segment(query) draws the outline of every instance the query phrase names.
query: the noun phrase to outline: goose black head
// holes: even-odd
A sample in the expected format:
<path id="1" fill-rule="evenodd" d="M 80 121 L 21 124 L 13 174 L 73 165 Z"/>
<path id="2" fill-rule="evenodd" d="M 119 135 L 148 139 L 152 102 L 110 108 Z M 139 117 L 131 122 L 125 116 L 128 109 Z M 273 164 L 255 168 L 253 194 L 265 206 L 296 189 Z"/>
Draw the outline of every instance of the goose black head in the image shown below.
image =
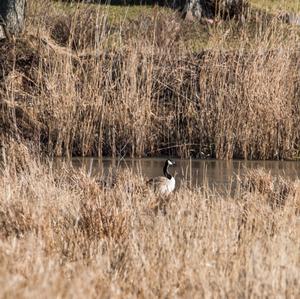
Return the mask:
<path id="1" fill-rule="evenodd" d="M 165 163 L 163 170 L 164 176 L 168 178 L 169 179 L 173 178 L 172 177 L 170 173 L 168 171 L 169 166 L 174 166 L 175 164 L 175 162 L 173 162 L 170 160 L 166 160 Z"/>

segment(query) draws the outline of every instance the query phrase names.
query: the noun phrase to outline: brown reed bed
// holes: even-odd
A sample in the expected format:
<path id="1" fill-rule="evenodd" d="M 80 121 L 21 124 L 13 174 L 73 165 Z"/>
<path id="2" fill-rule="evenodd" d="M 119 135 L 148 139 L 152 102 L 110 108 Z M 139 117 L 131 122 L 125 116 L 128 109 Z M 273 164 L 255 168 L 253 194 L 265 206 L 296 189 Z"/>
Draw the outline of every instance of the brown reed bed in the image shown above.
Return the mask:
<path id="1" fill-rule="evenodd" d="M 31 153 L 26 146 L 11 143 L 4 153 L 6 164 L 1 166 L 0 183 L 0 293 L 4 298 L 61 297 L 82 297 L 86 298 L 103 297 L 210 297 L 258 297 L 262 296 L 275 297 L 281 294 L 288 297 L 297 297 L 299 293 L 299 242 L 300 234 L 299 211 L 299 183 L 285 180 L 285 184 L 294 192 L 285 193 L 284 201 L 280 192 L 273 192 L 272 182 L 276 180 L 261 171 L 253 171 L 246 176 L 245 182 L 252 182 L 238 189 L 233 196 L 219 194 L 206 188 L 192 190 L 182 186 L 170 198 L 165 213 L 153 210 L 153 202 L 158 201 L 153 193 L 144 187 L 144 178 L 133 172 L 121 172 L 117 184 L 112 188 L 104 188 L 96 183 L 96 179 L 67 165 L 56 170 L 51 163 L 24 154 L 22 160 L 20 153 Z M 129 181 L 133 189 L 124 188 Z"/>
<path id="2" fill-rule="evenodd" d="M 257 15 L 248 19 L 244 23 L 222 22 L 210 27 L 181 20 L 175 13 L 162 13 L 155 7 L 152 13 L 130 20 L 124 19 L 121 23 L 112 21 L 108 12 L 95 6 L 71 10 L 60 9 L 51 2 L 45 2 L 42 8 L 38 1 L 29 1 L 26 35 L 15 42 L 1 42 L 0 47 L 0 95 L 0 132 L 2 141 L 13 139 L 34 143 L 43 152 L 56 156 L 67 155 L 112 155 L 145 156 L 169 154 L 181 157 L 198 156 L 202 152 L 218 159 L 244 158 L 253 159 L 291 159 L 299 157 L 299 51 L 299 31 L 297 27 L 289 26 L 271 18 Z"/>

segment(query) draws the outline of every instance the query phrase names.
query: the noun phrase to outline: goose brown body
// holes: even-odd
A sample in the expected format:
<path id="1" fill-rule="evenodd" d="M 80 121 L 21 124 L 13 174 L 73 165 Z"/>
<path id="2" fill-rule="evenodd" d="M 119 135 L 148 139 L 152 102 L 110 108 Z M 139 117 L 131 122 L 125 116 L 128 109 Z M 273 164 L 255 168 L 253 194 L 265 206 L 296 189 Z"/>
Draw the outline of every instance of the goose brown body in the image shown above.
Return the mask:
<path id="1" fill-rule="evenodd" d="M 160 176 L 152 178 L 147 182 L 147 185 L 152 187 L 155 193 L 157 193 L 161 195 L 167 195 L 174 191 L 175 187 L 176 184 L 175 179 L 168 171 L 169 166 L 172 166 L 176 163 L 169 161 L 171 160 L 166 160 L 163 170 L 164 176 Z"/>

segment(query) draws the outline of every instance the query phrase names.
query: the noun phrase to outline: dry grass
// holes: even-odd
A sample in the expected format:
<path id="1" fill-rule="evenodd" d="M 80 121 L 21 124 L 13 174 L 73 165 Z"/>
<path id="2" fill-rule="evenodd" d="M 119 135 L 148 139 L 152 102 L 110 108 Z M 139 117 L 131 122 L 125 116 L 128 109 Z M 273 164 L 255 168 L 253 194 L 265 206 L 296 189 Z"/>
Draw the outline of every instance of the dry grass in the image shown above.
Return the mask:
<path id="1" fill-rule="evenodd" d="M 250 171 L 233 195 L 221 195 L 206 188 L 192 190 L 186 187 L 177 190 L 169 200 L 164 202 L 145 187 L 144 180 L 140 175 L 128 171 L 120 173 L 111 189 L 82 171 L 76 171 L 67 165 L 56 170 L 43 153 L 54 155 L 141 155 L 174 154 L 180 156 L 198 155 L 200 151 L 218 158 L 296 158 L 299 154 L 299 30 L 268 18 L 248 19 L 245 24 L 222 23 L 211 26 L 186 23 L 173 14 L 163 15 L 155 8 L 153 14 L 123 22 L 111 22 L 107 14 L 94 8 L 64 11 L 49 2 L 29 1 L 27 33 L 15 42 L 1 42 L 0 47 L 0 163 L 0 297 L 7 298 L 92 298 L 223 297 L 299 297 L 300 267 L 299 245 L 300 235 L 300 184 L 259 171 Z"/>
<path id="2" fill-rule="evenodd" d="M 283 202 L 278 192 L 269 197 L 270 189 L 261 187 L 261 185 L 269 186 L 273 178 L 262 172 L 252 172 L 245 180 L 251 182 L 251 186 L 236 192 L 233 196 L 221 196 L 206 188 L 191 190 L 184 187 L 176 191 L 166 207 L 166 215 L 162 212 L 155 213 L 154 204 L 158 200 L 151 191 L 145 189 L 143 178 L 131 172 L 122 173 L 117 185 L 111 189 L 102 189 L 92 178 L 65 165 L 59 171 L 52 168 L 50 164 L 24 157 L 22 163 L 28 167 L 20 168 L 14 156 L 26 151 L 26 147 L 15 144 L 5 150 L 6 166 L 2 168 L 0 179 L 0 295 L 4 298 L 49 298 L 58 297 L 106 298 L 209 297 L 275 297 L 279 296 L 294 297 L 299 296 L 300 267 L 299 250 L 300 229 L 299 214 L 300 198 L 299 183 L 285 182 L 294 192 L 287 193 Z M 130 182 L 131 189 L 125 187 Z M 273 204 L 280 201 L 280 205 Z"/>
<path id="3" fill-rule="evenodd" d="M 42 3 L 33 0 L 28 3 L 27 34 L 15 43 L 2 42 L 0 46 L 1 81 L 0 122 L 2 139 L 28 140 L 50 155 L 127 155 L 136 156 L 170 154 L 185 157 L 192 155 L 197 157 L 201 151 L 214 157 L 224 159 L 236 158 L 263 159 L 294 158 L 299 156 L 299 51 L 299 31 L 297 27 L 285 25 L 274 19 L 264 17 L 248 18 L 244 24 L 225 22 L 209 26 L 182 21 L 176 14 L 162 13 L 155 7 L 150 14 L 116 23 L 110 21 L 109 16 L 103 8 L 97 10 L 96 6 L 74 10 L 61 10 L 50 2 Z M 205 45 L 205 49 L 199 51 L 199 43 Z"/>

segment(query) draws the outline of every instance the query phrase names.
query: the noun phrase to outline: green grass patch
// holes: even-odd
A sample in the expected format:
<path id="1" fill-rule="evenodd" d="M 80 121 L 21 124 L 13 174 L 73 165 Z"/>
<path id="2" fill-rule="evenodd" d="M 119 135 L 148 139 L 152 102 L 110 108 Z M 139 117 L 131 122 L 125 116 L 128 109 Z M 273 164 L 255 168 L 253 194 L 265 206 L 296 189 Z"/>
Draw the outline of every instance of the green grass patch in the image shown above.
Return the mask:
<path id="1" fill-rule="evenodd" d="M 219 46 L 226 49 L 247 48 L 259 43 L 264 31 L 268 29 L 276 12 L 281 9 L 284 11 L 299 11 L 300 5 L 296 1 L 264 0 L 251 0 L 250 3 L 253 9 L 250 17 L 243 24 L 234 20 L 230 21 L 220 20 L 214 24 L 207 24 L 199 22 L 191 22 L 183 20 L 178 12 L 166 7 L 146 5 L 112 5 L 77 3 L 72 3 L 52 2 L 52 8 L 59 14 L 65 14 L 70 16 L 80 15 L 88 11 L 98 12 L 101 19 L 106 18 L 109 30 L 108 46 L 112 48 L 125 46 L 133 40 L 146 40 L 150 41 L 154 38 L 161 40 L 168 38 L 173 39 L 172 43 L 172 47 L 179 47 L 184 51 L 186 50 L 196 52 L 205 49 L 210 49 Z M 298 29 L 287 24 L 279 22 L 279 26 L 278 30 L 272 30 L 275 39 L 280 41 L 290 35 L 290 30 L 298 31 Z M 256 14 L 257 11 L 262 11 L 261 19 L 257 21 Z"/>
<path id="2" fill-rule="evenodd" d="M 55 2 L 54 7 L 59 10 L 62 10 L 66 13 L 74 13 L 78 10 L 85 9 L 93 9 L 97 10 L 101 14 L 106 14 L 110 22 L 115 25 L 123 23 L 125 21 L 131 21 L 138 20 L 142 16 L 152 16 L 158 13 L 165 15 L 170 15 L 174 13 L 174 10 L 166 7 L 162 7 L 147 5 L 132 5 L 128 6 L 122 5 L 113 5 L 95 4 L 73 3 L 69 3 Z"/>
<path id="3" fill-rule="evenodd" d="M 250 0 L 251 5 L 256 8 L 260 9 L 264 9 L 271 12 L 286 11 L 297 13 L 300 13 L 300 1 L 294 0 Z"/>

